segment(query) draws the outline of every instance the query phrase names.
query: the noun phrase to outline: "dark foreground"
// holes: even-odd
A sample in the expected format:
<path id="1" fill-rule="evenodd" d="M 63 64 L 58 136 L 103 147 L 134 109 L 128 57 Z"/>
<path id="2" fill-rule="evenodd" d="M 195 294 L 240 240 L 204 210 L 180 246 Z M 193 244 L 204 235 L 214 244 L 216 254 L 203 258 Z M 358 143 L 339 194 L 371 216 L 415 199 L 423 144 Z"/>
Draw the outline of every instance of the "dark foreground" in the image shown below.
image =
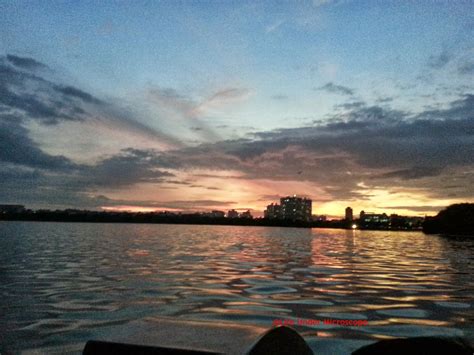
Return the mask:
<path id="1" fill-rule="evenodd" d="M 415 338 L 382 340 L 372 344 L 361 347 L 351 354 L 356 355 L 376 355 L 383 354 L 387 355 L 410 354 L 435 354 L 433 353 L 456 355 L 471 355 L 474 349 L 466 340 L 458 338 L 428 337 L 413 337 Z M 271 329 L 262 334 L 259 339 L 246 350 L 242 349 L 241 354 L 252 355 L 285 355 L 289 354 L 310 355 L 315 354 L 301 335 L 293 329 L 285 326 L 281 326 Z M 120 355 L 130 354 L 153 355 L 214 355 L 225 354 L 209 350 L 203 350 L 171 347 L 143 345 L 119 342 L 89 340 L 84 348 L 83 355 Z M 226 348 L 226 354 L 231 350 Z M 232 350 L 238 352 L 238 348 Z"/>

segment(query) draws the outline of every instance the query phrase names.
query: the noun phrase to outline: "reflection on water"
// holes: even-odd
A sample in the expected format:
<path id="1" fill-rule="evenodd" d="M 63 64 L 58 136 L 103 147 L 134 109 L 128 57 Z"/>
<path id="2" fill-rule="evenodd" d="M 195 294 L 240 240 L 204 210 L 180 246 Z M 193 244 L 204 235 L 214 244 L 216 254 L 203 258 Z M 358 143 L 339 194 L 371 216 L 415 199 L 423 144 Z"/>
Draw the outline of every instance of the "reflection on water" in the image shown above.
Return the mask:
<path id="1" fill-rule="evenodd" d="M 369 327 L 343 327 L 335 325 L 311 325 L 296 327 L 314 348 L 321 339 L 333 339 L 333 350 L 345 341 L 369 341 L 395 336 L 450 335 L 473 339 L 474 314 L 472 301 L 474 294 L 473 260 L 474 240 L 452 240 L 410 232 L 361 231 L 220 226 L 85 224 L 0 222 L 0 352 L 17 351 L 24 349 L 79 349 L 88 338 L 97 337 L 107 328 L 151 316 L 172 316 L 177 318 L 235 322 L 270 327 L 274 319 L 341 319 L 368 319 Z"/>

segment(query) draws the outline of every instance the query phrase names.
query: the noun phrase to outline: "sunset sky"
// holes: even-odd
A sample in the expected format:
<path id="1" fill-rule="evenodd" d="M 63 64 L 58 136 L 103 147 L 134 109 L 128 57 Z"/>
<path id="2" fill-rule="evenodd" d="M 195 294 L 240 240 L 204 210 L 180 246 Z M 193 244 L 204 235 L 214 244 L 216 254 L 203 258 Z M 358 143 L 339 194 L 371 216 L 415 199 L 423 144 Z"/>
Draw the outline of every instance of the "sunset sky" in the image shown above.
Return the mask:
<path id="1" fill-rule="evenodd" d="M 259 216 L 267 204 L 291 193 L 313 198 L 313 213 L 341 217 L 347 205 L 359 210 L 415 215 L 433 214 L 448 204 L 474 201 L 474 1 L 379 1 L 319 0 L 307 1 L 0 1 L 0 203 L 19 203 L 31 208 L 67 208 L 193 211 L 198 210 L 250 209 Z"/>

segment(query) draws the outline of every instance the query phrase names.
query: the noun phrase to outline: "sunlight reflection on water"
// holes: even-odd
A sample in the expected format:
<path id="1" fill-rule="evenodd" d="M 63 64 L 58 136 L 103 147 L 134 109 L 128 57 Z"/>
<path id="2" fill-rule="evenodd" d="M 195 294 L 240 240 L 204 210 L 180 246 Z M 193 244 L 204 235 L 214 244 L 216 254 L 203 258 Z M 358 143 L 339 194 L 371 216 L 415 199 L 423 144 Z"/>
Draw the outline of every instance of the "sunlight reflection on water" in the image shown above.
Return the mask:
<path id="1" fill-rule="evenodd" d="M 82 224 L 0 222 L 0 343 L 0 352 L 59 347 L 84 342 L 108 327 L 125 324 L 149 316 L 172 316 L 176 318 L 227 321 L 271 327 L 273 319 L 321 319 L 328 317 L 339 319 L 368 319 L 367 327 L 315 326 L 296 326 L 313 347 L 322 339 L 365 341 L 391 336 L 454 335 L 473 339 L 473 307 L 474 285 L 473 240 L 450 240 L 418 233 L 220 226 Z"/>

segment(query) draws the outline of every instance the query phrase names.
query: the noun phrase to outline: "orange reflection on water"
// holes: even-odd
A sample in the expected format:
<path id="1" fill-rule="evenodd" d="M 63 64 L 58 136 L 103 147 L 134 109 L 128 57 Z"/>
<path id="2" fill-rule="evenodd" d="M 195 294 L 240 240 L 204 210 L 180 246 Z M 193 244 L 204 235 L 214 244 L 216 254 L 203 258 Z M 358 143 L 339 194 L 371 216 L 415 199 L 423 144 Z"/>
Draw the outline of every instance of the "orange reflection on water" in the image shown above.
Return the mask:
<path id="1" fill-rule="evenodd" d="M 426 319 L 406 318 L 390 318 L 387 320 L 391 323 L 402 324 L 412 324 L 416 325 L 433 326 L 446 326 L 450 325 L 450 322 L 435 320 Z"/>
<path id="2" fill-rule="evenodd" d="M 417 285 L 418 289 L 412 290 L 422 292 L 422 284 L 432 285 L 437 282 L 449 282 L 450 275 L 443 273 L 434 274 L 430 271 L 439 266 L 439 260 L 443 259 L 443 244 L 438 239 L 414 238 L 414 233 L 388 232 L 321 230 L 316 229 L 312 231 L 316 237 L 312 239 L 311 244 L 312 255 L 311 259 L 313 267 L 329 270 L 327 275 L 320 275 L 318 281 L 324 284 L 329 284 L 340 281 L 345 289 L 337 290 L 337 285 L 331 287 L 331 293 L 340 293 L 353 292 L 376 293 L 380 290 L 406 291 L 411 292 L 410 285 Z M 394 298 L 385 298 L 389 300 L 402 301 L 408 302 L 419 299 L 420 296 L 402 296 Z M 319 292 L 326 292 L 322 287 L 313 289 Z M 346 233 L 345 238 L 340 237 L 340 233 Z M 386 238 L 381 238 L 380 235 L 386 233 Z M 440 299 L 441 294 L 432 299 Z M 429 257 L 425 254 L 429 249 Z M 340 273 L 341 268 L 345 273 Z M 317 234 L 322 234 L 319 238 Z"/>

